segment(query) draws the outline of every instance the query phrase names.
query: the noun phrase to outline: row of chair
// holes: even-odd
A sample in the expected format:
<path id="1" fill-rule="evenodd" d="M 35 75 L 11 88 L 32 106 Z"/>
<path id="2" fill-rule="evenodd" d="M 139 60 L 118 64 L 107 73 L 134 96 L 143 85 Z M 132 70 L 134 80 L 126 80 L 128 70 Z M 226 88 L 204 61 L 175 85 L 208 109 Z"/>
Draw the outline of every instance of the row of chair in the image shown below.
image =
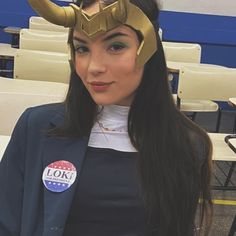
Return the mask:
<path id="1" fill-rule="evenodd" d="M 56 32 L 45 34 L 40 31 L 23 29 L 22 32 L 22 47 L 26 49 L 16 50 L 14 65 L 14 78 L 21 79 L 26 79 L 61 82 L 68 83 L 70 74 L 70 68 L 68 60 L 68 53 L 51 52 L 47 51 L 51 48 L 54 41 L 53 38 L 55 37 L 54 33 L 58 33 L 61 37 L 59 37 L 57 42 L 63 42 L 63 44 L 67 46 L 66 37 L 67 39 L 66 33 Z M 167 62 L 187 62 L 194 63 L 198 66 L 200 62 L 201 54 L 201 47 L 197 44 L 177 43 L 163 42 L 164 49 L 167 60 Z M 218 104 L 210 100 L 205 100 L 204 97 L 200 97 L 199 100 L 194 99 L 194 100 L 182 98 L 180 109 L 183 111 L 192 112 L 200 112 L 218 111 Z M 177 94 L 174 96 L 178 103 Z M 26 50 L 28 46 L 28 49 L 39 49 L 37 50 Z M 31 66 L 28 66 L 30 62 Z M 53 71 L 53 73 L 49 72 Z"/>
<path id="2" fill-rule="evenodd" d="M 55 44 L 53 38 L 56 36 L 52 34 L 41 34 L 41 31 L 38 32 L 37 30 L 33 31 L 24 29 L 21 34 L 20 43 L 20 49 L 16 49 L 15 53 L 14 66 L 14 78 L 40 80 L 46 80 L 44 75 L 46 72 L 47 79 L 51 81 L 64 82 L 68 82 L 68 74 L 70 73 L 70 69 L 68 61 L 69 54 L 65 53 L 48 51 L 50 48 L 55 51 L 59 48 L 64 48 L 62 51 L 68 46 L 66 42 L 66 36 L 59 33 L 62 37 L 55 41 Z M 177 49 L 178 47 L 173 47 L 174 51 L 181 50 L 181 48 Z M 49 73 L 52 69 L 55 73 Z M 166 52 L 170 52 L 169 47 Z M 192 51 L 187 49 L 186 49 L 186 51 Z M 29 61 L 31 65 L 29 68 Z M 38 36 L 41 35 L 41 38 Z"/>
<path id="3" fill-rule="evenodd" d="M 68 63 L 69 56 L 68 52 L 67 37 L 65 33 L 54 32 L 50 33 L 45 33 L 46 31 L 23 29 L 21 33 L 20 42 L 20 49 L 15 49 L 14 58 L 14 66 L 13 77 L 21 79 L 44 80 L 54 81 L 59 82 L 63 82 L 67 83 L 69 79 L 70 70 L 69 61 Z M 50 73 L 50 71 L 54 71 L 54 73 Z M 31 65 L 29 68 L 29 62 Z"/>
<path id="4" fill-rule="evenodd" d="M 68 30 L 66 31 L 64 27 L 59 27 L 51 23 L 40 17 L 31 17 L 29 21 L 30 29 L 22 29 L 20 35 L 20 46 L 21 50 L 17 50 L 15 54 L 14 69 L 13 77 L 20 79 L 47 80 L 68 83 L 70 71 L 70 68 L 67 55 L 68 51 L 67 39 L 68 35 Z M 174 62 L 194 63 L 198 66 L 201 60 L 201 48 L 199 44 L 181 43 L 163 42 L 164 51 L 167 61 L 167 66 Z M 190 112 L 209 111 L 218 111 L 218 104 L 210 100 L 205 100 L 201 97 L 200 100 L 182 99 L 180 107 L 182 111 Z M 177 94 L 174 96 L 178 102 Z M 64 53 L 66 54 L 57 54 L 60 52 Z M 53 31 L 49 30 L 54 27 Z M 30 61 L 31 67 L 28 66 Z M 47 73 L 51 71 L 55 73 Z"/>
<path id="5" fill-rule="evenodd" d="M 53 52 L 68 53 L 68 47 L 67 43 L 68 33 L 68 28 L 63 28 L 65 27 L 55 25 L 47 21 L 40 17 L 33 17 L 35 16 L 29 18 L 29 29 L 18 29 L 20 28 L 6 30 L 6 32 L 12 33 L 14 35 L 19 34 L 19 42 L 18 44 L 21 49 L 38 50 Z M 13 64 L 18 52 L 17 48 L 12 48 L 10 44 L 4 44 L 0 43 L 0 76 L 8 75 L 12 76 L 12 71 L 9 70 L 9 64 Z M 10 26 L 6 28 L 11 28 Z"/>

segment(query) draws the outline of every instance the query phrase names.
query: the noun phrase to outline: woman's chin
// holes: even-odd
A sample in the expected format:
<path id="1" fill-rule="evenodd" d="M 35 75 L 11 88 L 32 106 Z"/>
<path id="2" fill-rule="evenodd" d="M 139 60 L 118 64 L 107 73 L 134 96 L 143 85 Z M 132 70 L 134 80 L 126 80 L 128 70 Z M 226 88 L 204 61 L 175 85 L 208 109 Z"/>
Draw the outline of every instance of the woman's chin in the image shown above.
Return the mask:
<path id="1" fill-rule="evenodd" d="M 98 105 L 104 106 L 108 105 L 112 105 L 116 103 L 116 100 L 111 98 L 111 99 L 107 97 L 101 96 L 92 96 L 93 101 Z"/>
<path id="2" fill-rule="evenodd" d="M 104 106 L 110 105 L 114 105 L 116 103 L 111 102 L 99 101 L 94 101 L 97 105 Z"/>

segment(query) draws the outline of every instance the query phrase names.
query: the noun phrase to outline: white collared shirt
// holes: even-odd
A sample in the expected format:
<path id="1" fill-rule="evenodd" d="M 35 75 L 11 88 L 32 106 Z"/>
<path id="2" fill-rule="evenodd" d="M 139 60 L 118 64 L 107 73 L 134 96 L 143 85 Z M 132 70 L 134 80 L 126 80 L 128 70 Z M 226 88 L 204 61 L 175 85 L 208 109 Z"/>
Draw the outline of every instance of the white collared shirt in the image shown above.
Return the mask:
<path id="1" fill-rule="evenodd" d="M 113 105 L 109 105 L 103 107 L 97 118 L 97 120 L 92 128 L 89 141 L 88 146 L 92 147 L 113 149 L 118 151 L 129 152 L 138 152 L 133 146 L 130 141 L 128 133 L 127 124 L 129 109 L 129 107 L 123 106 Z"/>

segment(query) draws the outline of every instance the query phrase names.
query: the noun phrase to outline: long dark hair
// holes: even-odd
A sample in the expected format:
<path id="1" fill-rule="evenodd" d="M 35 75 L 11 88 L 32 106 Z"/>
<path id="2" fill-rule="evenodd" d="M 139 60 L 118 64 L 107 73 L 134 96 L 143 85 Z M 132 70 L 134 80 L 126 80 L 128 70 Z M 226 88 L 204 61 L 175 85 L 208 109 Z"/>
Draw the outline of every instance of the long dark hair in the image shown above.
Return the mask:
<path id="1" fill-rule="evenodd" d="M 189 236 L 202 234 L 207 235 L 211 221 L 212 208 L 210 187 L 212 146 L 208 136 L 203 130 L 183 115 L 176 107 L 173 101 L 167 78 L 167 69 L 162 45 L 160 40 L 158 34 L 156 33 L 158 49 L 145 66 L 143 78 L 130 108 L 128 119 L 128 131 L 131 142 L 138 151 L 138 170 L 143 197 L 147 212 L 147 220 L 150 231 L 149 235 L 162 236 Z M 64 126 L 54 129 L 51 134 L 59 136 L 65 136 L 88 137 L 90 133 L 98 112 L 97 106 L 84 86 L 81 80 L 75 71 L 72 60 L 72 71 L 68 94 L 65 103 L 66 110 Z M 158 27 L 155 23 L 159 15 L 159 8 L 154 0 L 132 0 L 130 1 L 143 10 L 155 26 L 158 33 Z M 85 5 L 90 5 L 92 1 L 87 0 Z M 195 219 L 198 212 L 199 220 Z"/>

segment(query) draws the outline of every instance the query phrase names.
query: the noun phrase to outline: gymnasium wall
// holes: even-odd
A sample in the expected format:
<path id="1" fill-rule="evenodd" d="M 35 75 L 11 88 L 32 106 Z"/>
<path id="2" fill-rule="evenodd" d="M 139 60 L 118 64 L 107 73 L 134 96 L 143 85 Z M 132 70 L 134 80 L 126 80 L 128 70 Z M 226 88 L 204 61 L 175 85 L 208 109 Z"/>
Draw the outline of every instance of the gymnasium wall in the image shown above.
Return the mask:
<path id="1" fill-rule="evenodd" d="M 236 53 L 236 0 L 192 0 L 163 0 L 159 2 L 162 9 L 160 17 L 160 25 L 163 30 L 163 39 L 167 41 L 174 41 L 193 42 L 200 43 L 202 47 L 202 62 L 223 65 L 231 67 L 236 67 L 236 61 L 235 59 Z"/>

